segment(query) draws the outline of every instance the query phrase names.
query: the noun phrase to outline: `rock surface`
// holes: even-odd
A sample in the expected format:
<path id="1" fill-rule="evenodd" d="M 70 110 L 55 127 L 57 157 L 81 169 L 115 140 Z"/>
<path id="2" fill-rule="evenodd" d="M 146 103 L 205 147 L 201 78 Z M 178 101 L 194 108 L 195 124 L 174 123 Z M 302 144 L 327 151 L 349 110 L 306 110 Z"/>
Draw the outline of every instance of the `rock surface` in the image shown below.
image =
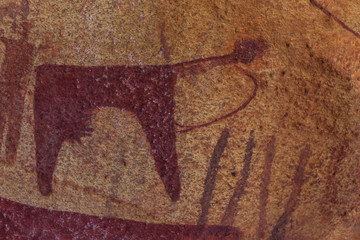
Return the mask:
<path id="1" fill-rule="evenodd" d="M 82 0 L 78 1 L 2 0 L 0 4 L 0 147 L 0 239 L 209 239 L 360 239 L 359 141 L 360 119 L 360 23 L 358 17 L 360 5 L 357 0 L 340 1 L 326 0 L 277 1 L 273 0 L 240 1 L 234 0 L 199 1 L 193 0 L 174 1 Z"/>

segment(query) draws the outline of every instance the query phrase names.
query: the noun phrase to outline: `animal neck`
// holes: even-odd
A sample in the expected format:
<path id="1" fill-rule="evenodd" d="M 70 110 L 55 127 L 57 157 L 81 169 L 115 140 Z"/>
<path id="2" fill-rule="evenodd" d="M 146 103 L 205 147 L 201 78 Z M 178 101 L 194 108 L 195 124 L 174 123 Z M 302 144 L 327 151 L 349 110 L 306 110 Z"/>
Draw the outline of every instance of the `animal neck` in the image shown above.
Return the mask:
<path id="1" fill-rule="evenodd" d="M 206 63 L 218 63 L 218 65 L 222 65 L 233 64 L 234 62 L 233 57 L 232 59 L 232 54 L 225 54 L 227 55 L 209 57 L 207 58 L 202 58 L 184 62 L 178 63 L 173 65 L 174 67 L 183 66 L 181 67 L 186 67 L 192 65 Z"/>

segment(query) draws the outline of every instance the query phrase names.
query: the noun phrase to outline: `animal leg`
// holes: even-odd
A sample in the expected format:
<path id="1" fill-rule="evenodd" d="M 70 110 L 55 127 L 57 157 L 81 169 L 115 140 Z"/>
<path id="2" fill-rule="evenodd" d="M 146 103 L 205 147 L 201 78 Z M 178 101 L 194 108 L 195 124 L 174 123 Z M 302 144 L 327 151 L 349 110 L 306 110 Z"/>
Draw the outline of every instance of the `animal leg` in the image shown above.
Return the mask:
<path id="1" fill-rule="evenodd" d="M 138 117 L 149 142 L 152 154 L 154 158 L 157 171 L 165 187 L 165 189 L 172 201 L 177 201 L 180 197 L 180 189 L 181 191 L 176 145 L 176 138 L 173 108 L 173 105 L 165 107 L 151 106 L 144 107 L 142 111 L 138 116 Z"/>
<path id="2" fill-rule="evenodd" d="M 35 130 L 34 134 L 36 147 L 36 167 L 38 187 L 42 195 L 49 195 L 52 191 L 52 179 L 56 164 L 58 155 L 63 141 L 65 140 L 64 133 L 66 126 L 63 120 L 61 108 L 67 104 L 58 104 L 52 99 L 56 99 L 50 95 L 52 89 L 47 86 L 40 86 L 35 89 L 34 104 L 34 110 Z M 40 82 L 39 77 L 36 81 Z"/>
<path id="3" fill-rule="evenodd" d="M 54 126 L 38 123 L 34 123 L 39 125 L 35 131 L 36 151 L 36 159 L 37 167 L 36 165 L 38 187 L 41 194 L 45 196 L 50 194 L 52 191 L 52 179 L 55 168 L 57 161 L 58 154 L 62 145 L 63 139 L 59 130 L 54 128 Z"/>

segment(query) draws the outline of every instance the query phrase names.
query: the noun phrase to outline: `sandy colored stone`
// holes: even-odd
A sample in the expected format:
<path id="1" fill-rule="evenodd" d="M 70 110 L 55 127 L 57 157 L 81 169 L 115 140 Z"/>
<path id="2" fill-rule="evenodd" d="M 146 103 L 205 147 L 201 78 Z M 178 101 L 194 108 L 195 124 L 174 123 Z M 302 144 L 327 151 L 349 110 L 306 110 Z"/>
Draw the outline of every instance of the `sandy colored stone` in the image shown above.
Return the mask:
<path id="1" fill-rule="evenodd" d="M 259 239 L 260 200 L 264 167 L 269 144 L 273 135 L 275 156 L 272 162 L 265 211 L 264 239 L 271 239 L 272 231 L 286 210 L 296 182 L 295 177 L 302 152 L 307 146 L 309 155 L 304 166 L 304 178 L 285 228 L 287 239 L 359 239 L 360 214 L 359 205 L 360 154 L 359 147 L 360 40 L 307 0 L 295 1 L 258 0 L 254 1 L 223 0 L 207 1 L 184 0 L 180 1 L 112 1 L 108 0 L 48 1 L 31 0 L 28 19 L 31 24 L 29 40 L 35 46 L 34 67 L 47 63 L 85 66 L 122 65 L 152 65 L 171 64 L 231 53 L 236 40 L 245 38 L 266 40 L 268 47 L 263 55 L 249 64 L 237 64 L 257 78 L 259 85 L 256 97 L 245 109 L 226 119 L 209 126 L 184 133 L 177 133 L 176 142 L 181 182 L 180 201 L 172 203 L 156 170 L 149 146 L 140 124 L 133 114 L 116 108 L 101 108 L 92 116 L 91 125 L 94 129 L 93 135 L 81 139 L 82 143 L 66 141 L 61 147 L 53 181 L 53 193 L 49 196 L 42 196 L 37 187 L 34 133 L 33 100 L 36 79 L 34 71 L 25 77 L 28 81 L 22 123 L 21 136 L 14 164 L 5 163 L 5 147 L 3 143 L 0 165 L 0 196 L 24 204 L 56 210 L 76 212 L 99 216 L 108 216 L 154 223 L 197 224 L 202 208 L 200 203 L 204 189 L 204 184 L 213 150 L 224 128 L 229 130 L 228 143 L 221 158 L 209 211 L 207 225 L 220 225 L 225 211 L 238 181 L 242 176 L 247 143 L 252 129 L 255 143 L 245 190 L 238 202 L 233 225 L 241 231 L 244 239 Z M 175 89 L 175 120 L 184 125 L 199 124 L 210 121 L 235 109 L 250 96 L 254 88 L 252 81 L 232 65 L 215 67 L 206 73 L 177 79 Z M 353 0 L 344 2 L 325 0 L 318 0 L 321 4 L 355 31 L 360 32 L 359 12 L 360 2 Z M 4 18 L 0 25 L 8 38 L 19 38 L 11 29 L 11 18 Z M 0 60 L 4 61 L 4 46 L 0 43 Z M 0 0 L 0 7 L 16 1 Z"/>

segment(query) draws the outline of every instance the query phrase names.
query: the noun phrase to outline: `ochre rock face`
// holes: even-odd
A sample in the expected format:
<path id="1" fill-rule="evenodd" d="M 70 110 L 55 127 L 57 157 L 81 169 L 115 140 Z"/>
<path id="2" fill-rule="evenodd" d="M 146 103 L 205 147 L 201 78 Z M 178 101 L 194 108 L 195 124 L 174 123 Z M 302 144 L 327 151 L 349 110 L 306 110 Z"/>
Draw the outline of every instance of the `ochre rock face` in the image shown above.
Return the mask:
<path id="1" fill-rule="evenodd" d="M 0 140 L 1 146 L 0 169 L 0 238 L 41 239 L 117 239 L 121 238 L 148 239 L 263 239 L 360 239 L 359 140 L 360 120 L 360 23 L 357 14 L 360 10 L 358 1 L 307 0 L 295 1 L 258 0 L 254 1 L 223 0 L 209 1 L 105 1 L 87 0 L 75 1 L 6 0 L 0 2 Z"/>

